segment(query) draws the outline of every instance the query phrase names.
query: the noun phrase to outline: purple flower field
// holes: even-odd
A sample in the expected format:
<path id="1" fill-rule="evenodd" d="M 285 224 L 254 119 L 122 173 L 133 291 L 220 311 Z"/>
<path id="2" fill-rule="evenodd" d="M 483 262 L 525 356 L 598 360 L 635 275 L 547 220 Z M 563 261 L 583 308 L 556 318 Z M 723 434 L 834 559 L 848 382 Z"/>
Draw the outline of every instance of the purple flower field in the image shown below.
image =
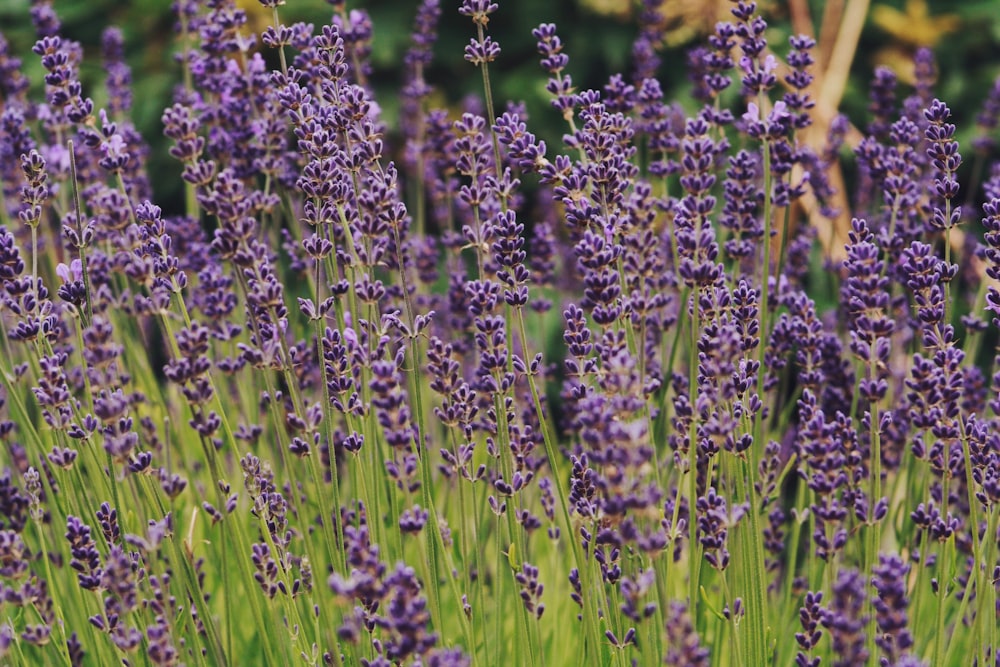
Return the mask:
<path id="1" fill-rule="evenodd" d="M 629 68 L 592 91 L 574 85 L 573 62 L 555 25 L 522 26 L 537 39 L 538 78 L 565 133 L 557 146 L 538 137 L 523 102 L 496 98 L 496 63 L 505 56 L 489 25 L 505 8 L 488 0 L 413 2 L 413 34 L 402 68 L 398 127 L 388 127 L 372 83 L 373 22 L 358 3 L 333 2 L 328 24 L 283 23 L 281 0 L 261 1 L 272 24 L 256 35 L 232 0 L 178 0 L 175 6 L 178 81 L 161 121 L 182 181 L 183 201 L 156 201 L 150 146 L 133 123 L 133 79 L 119 28 L 107 27 L 99 54 L 66 37 L 50 2 L 30 6 L 37 42 L 22 54 L 0 37 L 0 665 L 195 666 L 300 665 L 426 666 L 1000 666 L 1000 161 L 996 160 L 1000 83 L 985 93 L 972 145 L 960 147 L 930 49 L 917 51 L 913 86 L 880 67 L 870 84 L 868 116 L 851 119 L 824 105 L 816 39 L 800 34 L 776 44 L 755 2 L 741 0 L 686 62 L 690 96 L 669 100 L 658 81 L 657 1 L 644 1 Z M 480 97 L 439 109 L 430 70 L 442 11 L 466 17 L 468 74 L 482 79 Z M 104 86 L 90 91 L 80 78 L 86 68 L 103 69 Z"/>

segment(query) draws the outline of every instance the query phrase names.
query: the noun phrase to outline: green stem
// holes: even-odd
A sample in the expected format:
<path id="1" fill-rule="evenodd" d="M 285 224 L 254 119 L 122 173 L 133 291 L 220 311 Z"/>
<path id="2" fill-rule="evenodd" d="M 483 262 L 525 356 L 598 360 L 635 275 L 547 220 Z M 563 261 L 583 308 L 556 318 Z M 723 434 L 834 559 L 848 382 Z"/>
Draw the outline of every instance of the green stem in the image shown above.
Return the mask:
<path id="1" fill-rule="evenodd" d="M 756 665 L 770 665 L 773 657 L 768 647 L 770 630 L 768 626 L 767 605 L 767 581 L 764 563 L 762 536 L 760 527 L 758 501 L 752 481 L 753 477 L 753 468 L 749 460 L 742 459 L 743 469 L 738 475 L 737 489 L 741 486 L 740 495 L 750 506 L 747 514 L 749 521 L 749 530 L 743 530 L 745 550 L 744 559 L 749 553 L 750 567 L 748 571 L 750 578 L 745 584 L 749 587 L 750 601 L 747 613 L 747 620 L 750 624 L 750 658 L 747 664 Z"/>
<path id="2" fill-rule="evenodd" d="M 933 665 L 945 665 L 944 659 L 946 642 L 950 639 L 945 633 L 945 609 L 948 603 L 951 576 L 950 572 L 954 547 L 954 534 L 940 544 L 940 566 L 938 572 L 938 581 L 936 623 L 936 633 Z"/>
<path id="3" fill-rule="evenodd" d="M 57 641 L 61 656 L 67 665 L 72 665 L 68 650 L 65 625 L 62 621 L 66 619 L 62 609 L 61 601 L 62 597 L 57 584 L 57 580 L 53 579 L 49 554 L 41 520 L 34 521 L 41 551 L 42 560 L 44 564 L 45 576 L 50 592 L 49 597 L 53 605 L 57 625 L 60 631 L 61 639 Z"/>
<path id="4" fill-rule="evenodd" d="M 692 412 L 688 435 L 687 470 L 687 483 L 686 488 L 690 516 L 688 524 L 689 570 L 689 602 L 692 620 L 696 629 L 700 628 L 698 623 L 702 615 L 698 613 L 697 601 L 699 600 L 700 574 L 702 552 L 697 535 L 697 525 L 693 514 L 697 499 L 697 411 L 695 407 L 697 396 L 697 346 L 701 326 L 697 292 L 693 291 L 691 297 L 691 307 L 692 311 L 689 348 L 688 380 L 689 406 Z"/>
<path id="5" fill-rule="evenodd" d="M 81 315 L 84 328 L 88 328 L 93 319 L 93 310 L 91 297 L 92 291 L 88 269 L 87 255 L 85 251 L 87 244 L 85 240 L 81 199 L 77 171 L 74 144 L 72 140 L 68 140 L 67 145 L 70 161 L 71 181 L 72 185 L 74 210 L 79 244 L 77 248 L 81 265 L 81 269 L 85 290 L 85 307 Z"/>
<path id="6" fill-rule="evenodd" d="M 791 537 L 787 544 L 786 568 L 781 607 L 785 614 L 784 628 L 793 627 L 797 609 L 791 604 L 793 586 L 796 576 L 799 547 L 804 519 L 801 514 L 804 510 L 806 485 L 804 480 L 799 479 L 797 483 L 796 497 L 794 508 L 799 513 L 791 515 L 793 521 Z M 786 659 L 784 655 L 786 649 L 794 649 L 793 643 L 785 642 L 779 642 L 778 665 L 786 664 Z"/>
<path id="7" fill-rule="evenodd" d="M 602 636 L 599 629 L 597 611 L 594 607 L 590 568 L 591 561 L 587 559 L 579 542 L 579 535 L 573 528 L 564 481 L 560 468 L 557 449 L 542 405 L 538 388 L 533 375 L 529 373 L 527 377 L 530 392 L 542 433 L 545 450 L 553 478 L 553 485 L 556 489 L 561 511 L 567 530 L 567 538 L 570 542 L 581 581 L 582 613 L 587 633 L 588 646 L 593 653 L 588 655 L 592 661 L 596 661 L 597 656 L 601 654 Z M 518 307 L 515 312 L 525 358 L 530 358 L 523 309 Z"/>
<path id="8" fill-rule="evenodd" d="M 287 65 L 283 44 L 278 47 L 281 70 L 283 74 L 287 75 Z M 272 6 L 272 16 L 273 24 L 276 28 L 281 26 L 278 14 L 277 5 Z"/>
<path id="9" fill-rule="evenodd" d="M 997 561 L 997 543 L 995 539 L 985 539 L 982 548 L 985 553 L 981 561 L 984 567 L 980 577 L 982 584 L 976 589 L 980 596 L 980 607 L 975 620 L 976 625 L 979 629 L 982 658 L 979 664 L 986 665 L 990 656 L 990 651 L 995 652 L 1000 649 L 997 642 L 997 624 L 995 620 L 995 613 L 997 602 L 997 584 L 994 580 L 994 570 L 990 569 Z M 996 536 L 1000 514 L 997 506 L 993 505 L 989 509 L 989 515 L 986 536 Z"/>

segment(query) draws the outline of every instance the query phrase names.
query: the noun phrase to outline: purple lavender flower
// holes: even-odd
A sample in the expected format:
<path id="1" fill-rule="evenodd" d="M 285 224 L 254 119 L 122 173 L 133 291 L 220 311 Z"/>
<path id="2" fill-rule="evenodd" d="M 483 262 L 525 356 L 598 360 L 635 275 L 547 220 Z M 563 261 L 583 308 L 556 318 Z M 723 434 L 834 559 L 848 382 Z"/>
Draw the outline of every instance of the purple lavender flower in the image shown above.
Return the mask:
<path id="1" fill-rule="evenodd" d="M 808 72 L 808 68 L 816 63 L 810 52 L 816 45 L 816 41 L 805 35 L 794 35 L 788 39 L 792 49 L 787 58 L 788 63 L 792 70 L 784 79 L 793 90 L 783 95 L 783 100 L 790 111 L 795 117 L 793 124 L 798 130 L 810 125 L 812 121 L 808 111 L 815 106 L 815 102 L 811 100 L 805 91 L 813 81 L 813 76 Z"/>
<path id="2" fill-rule="evenodd" d="M 12 626 L 8 623 L 0 624 L 0 657 L 5 657 L 9 652 L 10 647 L 14 641 L 14 631 Z"/>
<path id="3" fill-rule="evenodd" d="M 959 193 L 959 184 L 955 177 L 962 160 L 958 150 L 958 144 L 953 138 L 955 130 L 954 124 L 946 122 L 951 114 L 951 110 L 943 103 L 935 98 L 924 112 L 924 117 L 928 124 L 924 134 L 928 143 L 927 154 L 931 161 L 935 177 L 934 183 L 935 193 L 944 206 L 936 206 L 930 224 L 932 229 L 948 231 L 961 220 L 961 208 L 953 205 L 953 200 L 957 198 Z M 946 241 L 950 242 L 950 238 L 946 237 Z"/>
<path id="4" fill-rule="evenodd" d="M 865 221 L 853 220 L 847 260 L 848 278 L 842 291 L 852 325 L 850 329 L 851 351 L 869 367 L 860 386 L 861 397 L 876 403 L 886 395 L 888 384 L 885 378 L 885 370 L 890 350 L 890 336 L 894 329 L 894 321 L 888 317 L 889 298 L 886 289 L 889 280 L 884 276 L 884 262 L 879 257 L 879 250 Z"/>
<path id="5" fill-rule="evenodd" d="M 920 47 L 914 55 L 914 59 L 915 97 L 925 103 L 930 102 L 933 87 L 937 80 L 937 66 L 933 52 L 930 48 L 924 47 Z"/>
<path id="6" fill-rule="evenodd" d="M 708 136 L 710 126 L 702 119 L 688 121 L 682 143 L 682 172 L 681 183 L 686 193 L 679 203 L 675 224 L 676 245 L 680 263 L 677 272 L 687 287 L 712 285 L 721 277 L 722 268 L 716 261 L 719 250 L 709 217 L 717 200 L 709 193 L 716 180 L 712 167 L 717 146 Z"/>
<path id="7" fill-rule="evenodd" d="M 121 540 L 121 532 L 118 517 L 118 511 L 106 502 L 100 506 L 95 514 L 107 545 L 120 544 Z"/>
<path id="8" fill-rule="evenodd" d="M 72 123 L 81 123 L 92 114 L 94 106 L 92 100 L 82 97 L 82 86 L 80 82 L 78 69 L 80 57 L 77 44 L 65 42 L 58 36 L 52 35 L 42 37 L 34 46 L 32 51 L 41 58 L 42 65 L 48 72 L 45 78 L 46 86 L 46 97 L 49 104 L 57 114 L 56 123 L 66 128 Z"/>
<path id="9" fill-rule="evenodd" d="M 179 664 L 180 654 L 175 645 L 175 640 L 172 635 L 170 625 L 164 617 L 160 616 L 146 628 L 146 636 L 148 644 L 147 652 L 151 662 L 158 667 L 174 667 Z"/>
<path id="10" fill-rule="evenodd" d="M 621 245 L 608 242 L 604 237 L 587 230 L 575 249 L 578 264 L 584 276 L 585 291 L 582 304 L 583 308 L 590 310 L 596 323 L 605 327 L 611 325 L 622 314 L 618 301 L 621 294 L 619 274 L 613 267 L 622 253 Z"/>
<path id="11" fill-rule="evenodd" d="M 829 607 L 822 610 L 821 623 L 830 633 L 835 658 L 832 664 L 836 667 L 846 667 L 865 663 L 869 656 L 865 640 L 865 627 L 868 619 L 864 612 L 867 597 L 863 578 L 856 570 L 845 570 L 840 573 L 833 587 L 833 596 Z"/>
<path id="12" fill-rule="evenodd" d="M 661 62 L 656 53 L 663 38 L 663 32 L 666 24 L 660 12 L 660 4 L 654 0 L 644 0 L 637 20 L 640 30 L 633 43 L 631 52 L 634 65 L 633 81 L 641 81 L 650 80 L 655 78 Z"/>
<path id="13" fill-rule="evenodd" d="M 513 210 L 500 214 L 493 224 L 495 240 L 491 248 L 500 267 L 496 277 L 505 285 L 504 301 L 511 306 L 519 307 L 528 304 L 528 292 L 529 272 L 525 265 L 526 254 L 524 250 L 524 225 L 517 222 Z"/>
<path id="14" fill-rule="evenodd" d="M 720 570 L 724 570 L 728 567 L 730 556 L 727 546 L 728 529 L 737 523 L 744 511 L 740 506 L 734 508 L 732 518 L 727 508 L 727 504 L 725 499 L 717 494 L 715 488 L 709 488 L 706 495 L 698 498 L 696 505 L 699 539 L 704 549 L 705 560 L 713 567 Z"/>
<path id="15" fill-rule="evenodd" d="M 869 110 L 874 117 L 868 126 L 868 132 L 874 139 L 883 139 L 887 137 L 890 124 L 896 113 L 896 102 L 895 93 L 897 80 L 893 71 L 887 67 L 876 67 L 869 92 Z"/>
<path id="16" fill-rule="evenodd" d="M 132 79 L 131 70 L 125 62 L 124 39 L 120 30 L 114 27 L 105 29 L 102 35 L 102 53 L 107 74 L 106 87 L 109 94 L 108 110 L 114 114 L 120 114 L 128 112 L 132 105 L 132 96 L 131 89 Z"/>
<path id="17" fill-rule="evenodd" d="M 528 613 L 539 620 L 545 611 L 545 605 L 540 602 L 541 597 L 544 590 L 544 585 L 538 581 L 539 571 L 537 567 L 533 566 L 528 563 L 523 563 L 520 572 L 515 573 L 515 579 L 521 588 L 520 596 Z"/>
<path id="18" fill-rule="evenodd" d="M 835 425 L 828 422 L 817 404 L 815 395 L 805 390 L 799 404 L 802 426 L 799 432 L 801 455 L 807 466 L 799 471 L 816 495 L 816 501 L 810 508 L 817 520 L 813 537 L 818 557 L 828 560 L 846 545 L 849 534 L 843 524 L 849 513 L 845 498 L 839 491 L 851 483 L 848 469 L 851 441 L 844 442 L 845 433 L 839 432 Z M 843 421 L 843 415 L 838 413 L 838 421 Z M 853 465 L 858 465 L 860 461 L 854 460 Z"/>
<path id="19" fill-rule="evenodd" d="M 5 36 L 0 33 L 0 89 L 5 99 L 12 102 L 11 106 L 17 106 L 17 102 L 25 106 L 25 94 L 30 86 L 30 80 L 21 72 L 22 60 L 12 52 L 11 45 Z M 10 109 L 4 109 L 5 114 Z M 21 153 L 27 152 L 22 149 Z"/>
<path id="20" fill-rule="evenodd" d="M 1 530 L 0 535 L 0 576 L 13 580 L 20 579 L 28 573 L 30 553 L 23 541 L 20 534 L 12 530 Z"/>
<path id="21" fill-rule="evenodd" d="M 116 462 L 123 463 L 130 462 L 133 453 L 139 442 L 138 434 L 133 430 L 133 420 L 129 415 L 129 404 L 123 392 L 119 389 L 111 392 L 103 391 L 95 398 L 94 403 L 95 414 L 102 424 L 101 428 L 105 449 Z"/>
<path id="22" fill-rule="evenodd" d="M 556 26 L 552 24 L 542 24 L 531 32 L 537 41 L 537 49 L 542 56 L 541 65 L 550 75 L 546 87 L 547 92 L 554 97 L 551 103 L 554 108 L 562 113 L 565 118 L 571 118 L 577 104 L 577 100 L 570 75 L 562 73 L 569 63 L 569 57 L 563 53 L 563 43 L 556 33 Z"/>
<path id="23" fill-rule="evenodd" d="M 283 595 L 288 595 L 289 592 L 282 577 L 281 569 L 271 552 L 269 545 L 265 543 L 254 543 L 251 559 L 255 569 L 254 577 L 267 597 L 272 600 L 279 592 Z"/>
<path id="24" fill-rule="evenodd" d="M 906 594 L 906 582 L 909 566 L 901 559 L 895 556 L 881 555 L 877 566 L 873 568 L 872 584 L 879 596 L 872 602 L 876 612 L 876 619 L 880 632 L 875 641 L 884 654 L 887 661 L 893 664 L 898 664 L 898 660 L 913 646 L 914 640 L 908 628 L 907 609 L 909 600 Z"/>
<path id="25" fill-rule="evenodd" d="M 419 445 L 420 439 L 410 420 L 410 410 L 402 376 L 399 369 L 402 361 L 402 348 L 394 361 L 377 361 L 372 366 L 372 379 L 370 385 L 372 396 L 372 403 L 385 434 L 386 442 L 391 446 L 405 451 Z"/>
<path id="26" fill-rule="evenodd" d="M 36 0 L 32 5 L 30 13 L 32 21 L 37 33 L 40 37 L 56 35 L 61 30 L 61 23 L 57 14 L 50 0 Z"/>
<path id="27" fill-rule="evenodd" d="M 426 599 L 419 595 L 420 585 L 412 568 L 399 565 L 385 577 L 387 597 L 384 615 L 380 615 L 375 623 L 389 634 L 384 644 L 385 655 L 390 661 L 401 663 L 411 656 L 425 655 L 437 642 L 437 635 L 429 631 L 430 616 Z"/>
<path id="28" fill-rule="evenodd" d="M 67 520 L 67 527 L 66 538 L 70 545 L 72 557 L 71 565 L 78 573 L 78 580 L 81 587 L 88 590 L 95 590 L 99 588 L 102 574 L 100 556 L 91 537 L 91 528 L 77 518 L 70 515 Z"/>
<path id="29" fill-rule="evenodd" d="M 776 84 L 777 80 L 775 73 L 777 62 L 774 56 L 770 55 L 760 58 L 767 44 L 764 34 L 767 25 L 763 18 L 756 14 L 757 10 L 757 3 L 740 0 L 731 11 L 738 22 L 736 28 L 736 36 L 743 55 L 738 63 L 743 72 L 742 83 L 744 94 L 749 97 L 755 97 L 766 92 Z"/>
<path id="30" fill-rule="evenodd" d="M 737 262 L 743 270 L 749 271 L 749 261 L 755 259 L 756 245 L 763 236 L 764 230 L 757 214 L 760 194 L 757 184 L 759 173 L 759 164 L 751 154 L 744 150 L 729 158 L 729 167 L 726 172 L 726 179 L 723 184 L 724 194 L 724 206 L 718 223 L 724 228 L 730 230 L 732 237 L 726 240 L 723 247 L 727 255 Z"/>
<path id="31" fill-rule="evenodd" d="M 401 514 L 399 520 L 399 525 L 400 529 L 403 533 L 416 534 L 422 530 L 427 522 L 429 515 L 428 510 L 422 509 L 419 504 L 405 510 Z"/>
<path id="32" fill-rule="evenodd" d="M 656 572 L 652 569 L 641 570 L 634 578 L 626 576 L 622 578 L 620 590 L 623 600 L 621 607 L 622 611 L 631 621 L 640 622 L 654 615 L 657 608 L 656 602 L 643 602 L 643 598 L 648 595 L 655 585 Z"/>
<path id="33" fill-rule="evenodd" d="M 498 10 L 498 4 L 486 0 L 464 0 L 459 9 L 460 14 L 470 17 L 479 30 L 479 36 L 471 41 L 465 50 L 465 59 L 477 66 L 491 62 L 499 55 L 500 47 L 488 36 L 484 36 L 483 31 L 490 21 L 489 15 Z"/>
<path id="34" fill-rule="evenodd" d="M 425 80 L 425 72 L 433 60 L 433 46 L 437 38 L 436 29 L 441 13 L 440 0 L 424 0 L 418 8 L 414 21 L 414 30 L 411 36 L 412 43 L 404 58 L 407 80 L 401 92 L 402 110 L 400 116 L 401 126 L 406 142 L 405 158 L 404 162 L 408 170 L 414 172 L 423 169 L 423 173 L 413 173 L 416 178 L 422 180 L 427 178 L 426 162 L 430 148 L 426 130 L 427 117 L 423 105 L 434 88 Z M 428 178 L 424 187 L 431 182 Z"/>
<path id="35" fill-rule="evenodd" d="M 803 631 L 794 635 L 800 649 L 795 658 L 795 664 L 799 667 L 818 667 L 821 661 L 820 657 L 809 658 L 810 651 L 818 645 L 822 637 L 822 632 L 820 628 L 824 611 L 821 605 L 823 597 L 823 592 L 808 592 L 805 597 L 803 605 L 799 610 L 799 622 Z"/>
<path id="36" fill-rule="evenodd" d="M 688 609 L 683 603 L 673 601 L 666 612 L 667 639 L 668 643 L 665 658 L 665 664 L 671 667 L 707 667 L 710 663 L 710 654 L 707 648 L 703 647 L 693 625 Z"/>

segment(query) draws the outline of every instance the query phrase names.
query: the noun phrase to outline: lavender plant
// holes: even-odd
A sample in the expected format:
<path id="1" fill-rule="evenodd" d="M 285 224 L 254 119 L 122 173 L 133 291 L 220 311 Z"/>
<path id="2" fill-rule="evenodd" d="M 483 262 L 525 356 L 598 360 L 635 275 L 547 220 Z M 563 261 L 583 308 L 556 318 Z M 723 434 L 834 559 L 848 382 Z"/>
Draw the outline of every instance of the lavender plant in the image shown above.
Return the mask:
<path id="1" fill-rule="evenodd" d="M 434 108 L 430 71 L 441 5 L 421 1 L 404 72 L 399 128 L 389 128 L 370 84 L 373 25 L 365 11 L 334 0 L 327 25 L 283 24 L 280 2 L 263 2 L 272 23 L 258 36 L 232 0 L 179 0 L 175 5 L 181 81 L 161 119 L 186 195 L 169 213 L 153 200 L 148 145 L 130 120 L 132 96 L 121 31 L 109 27 L 102 40 L 103 91 L 85 90 L 79 75 L 91 56 L 65 36 L 50 3 L 34 2 L 31 13 L 44 80 L 32 83 L 0 34 L 0 379 L 0 663 L 22 665 L 749 665 L 997 665 L 1000 561 L 1000 163 L 995 162 L 996 86 L 978 119 L 976 182 L 966 183 L 947 103 L 934 98 L 934 55 L 920 51 L 912 93 L 883 68 L 876 72 L 864 137 L 844 151 L 850 121 L 816 105 L 814 40 L 804 35 L 773 45 L 755 2 L 741 0 L 689 60 L 694 99 L 668 100 L 657 78 L 657 2 L 646 2 L 631 67 L 597 90 L 578 90 L 556 25 L 534 28 L 546 89 L 566 135 L 553 147 L 533 133 L 523 104 L 495 99 L 492 66 L 504 53 L 488 29 L 499 3 L 465 0 L 458 9 L 470 22 L 465 58 L 482 80 L 482 96 L 459 109 Z M 827 176 L 848 161 L 859 174 L 841 200 Z M 832 247 L 821 230 L 840 230 L 847 243 Z"/>

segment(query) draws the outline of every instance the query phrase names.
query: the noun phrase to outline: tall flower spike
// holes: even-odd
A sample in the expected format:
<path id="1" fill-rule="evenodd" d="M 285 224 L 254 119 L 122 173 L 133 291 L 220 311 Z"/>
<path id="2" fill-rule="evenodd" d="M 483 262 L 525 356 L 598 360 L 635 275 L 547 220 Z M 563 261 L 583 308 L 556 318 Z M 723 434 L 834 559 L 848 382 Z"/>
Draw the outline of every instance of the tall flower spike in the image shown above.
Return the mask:
<path id="1" fill-rule="evenodd" d="M 849 667 L 865 663 L 870 655 L 866 647 L 865 630 L 867 619 L 864 612 L 867 599 L 863 577 L 856 571 L 848 569 L 841 572 L 833 586 L 833 596 L 830 606 L 822 611 L 821 623 L 830 632 L 834 654 L 833 667 Z"/>
<path id="2" fill-rule="evenodd" d="M 719 250 L 710 218 L 717 199 L 710 192 L 716 181 L 713 166 L 717 147 L 708 135 L 710 128 L 705 120 L 699 118 L 688 121 L 682 143 L 682 169 L 681 184 L 686 194 L 679 202 L 674 223 L 677 251 L 680 262 L 677 268 L 680 279 L 690 288 L 713 286 L 722 276 L 722 265 L 717 262 Z"/>
<path id="3" fill-rule="evenodd" d="M 459 10 L 460 14 L 470 17 L 475 24 L 484 26 L 488 24 L 490 15 L 498 9 L 498 4 L 487 0 L 463 0 Z"/>
<path id="4" fill-rule="evenodd" d="M 865 221 L 854 219 L 849 233 L 850 241 L 847 247 L 848 257 L 846 263 L 848 278 L 841 290 L 850 321 L 851 350 L 857 358 L 866 364 L 866 377 L 861 386 L 861 394 L 866 400 L 877 401 L 884 397 L 888 390 L 887 375 L 890 346 L 890 337 L 896 325 L 889 315 L 888 279 L 884 274 L 884 261 L 879 256 L 879 249 Z"/>
<path id="5" fill-rule="evenodd" d="M 893 71 L 887 67 L 876 67 L 869 93 L 869 111 L 875 116 L 868 126 L 868 132 L 873 138 L 881 140 L 887 138 L 889 127 L 896 114 L 896 98 L 895 93 L 897 80 Z"/>
<path id="6" fill-rule="evenodd" d="M 477 28 L 478 36 L 472 39 L 465 49 L 465 59 L 476 66 L 481 66 L 493 61 L 499 56 L 500 47 L 492 38 L 484 33 L 489 21 L 489 15 L 498 10 L 498 5 L 488 0 L 464 0 L 459 9 L 459 13 L 470 17 Z"/>
<path id="7" fill-rule="evenodd" d="M 413 175 L 418 179 L 424 179 L 426 175 L 426 156 L 428 149 L 428 139 L 426 129 L 427 115 L 423 106 L 433 89 L 425 80 L 425 69 L 431 64 L 433 57 L 433 46 L 437 38 L 437 26 L 441 13 L 440 0 L 423 0 L 418 8 L 414 22 L 414 30 L 411 35 L 411 45 L 404 58 L 406 70 L 406 82 L 401 92 L 401 103 L 400 124 L 406 141 L 405 164 L 409 170 L 416 170 L 421 166 L 425 166 L 425 172 Z"/>
<path id="8" fill-rule="evenodd" d="M 563 44 L 556 32 L 556 27 L 553 23 L 542 24 L 531 33 L 537 41 L 537 49 L 542 56 L 541 65 L 550 75 L 546 85 L 547 92 L 554 97 L 551 103 L 554 108 L 561 112 L 564 118 L 568 120 L 572 118 L 578 99 L 569 74 L 564 74 L 563 70 L 568 66 L 569 58 L 563 51 Z"/>
<path id="9" fill-rule="evenodd" d="M 688 608 L 680 602 L 672 601 L 665 613 L 668 643 L 664 663 L 670 667 L 708 667 L 710 663 L 710 653 L 702 644 L 693 624 Z"/>
<path id="10" fill-rule="evenodd" d="M 883 652 L 886 660 L 894 664 L 913 646 L 914 640 L 908 628 L 907 608 L 909 601 L 906 593 L 909 565 L 897 556 L 880 555 L 879 564 L 873 567 L 872 584 L 877 593 L 877 598 L 872 602 L 876 612 L 876 620 L 880 633 L 874 640 Z"/>
<path id="11" fill-rule="evenodd" d="M 81 123 L 92 115 L 94 107 L 92 100 L 82 98 L 82 85 L 79 80 L 79 57 L 72 43 L 67 43 L 57 36 L 46 36 L 39 40 L 31 50 L 40 57 L 43 66 L 49 74 L 45 77 L 46 85 L 46 98 L 50 106 L 64 116 L 69 123 Z"/>
<path id="12" fill-rule="evenodd" d="M 776 70 L 777 66 L 776 58 L 769 54 L 761 59 L 768 43 L 764 36 L 767 26 L 763 18 L 757 14 L 757 3 L 750 1 L 740 0 L 730 12 L 737 20 L 736 35 L 742 54 L 738 64 L 743 73 L 742 82 L 744 95 L 755 98 L 760 95 L 766 94 L 777 82 Z"/>
<path id="13" fill-rule="evenodd" d="M 32 22 L 39 37 L 44 37 L 57 35 L 61 29 L 61 22 L 50 0 L 37 0 L 32 3 L 30 13 Z"/>
<path id="14" fill-rule="evenodd" d="M 634 70 L 633 81 L 638 82 L 655 78 L 662 60 L 656 53 L 663 41 L 666 22 L 660 11 L 662 3 L 657 0 L 643 0 L 642 7 L 637 22 L 640 28 L 631 50 Z"/>
<path id="15" fill-rule="evenodd" d="M 25 176 L 20 168 L 20 156 L 36 151 L 37 145 L 28 126 L 25 107 L 17 103 L 9 96 L 8 101 L 0 114 L 0 187 L 0 195 L 3 199 L 6 214 L 12 218 L 17 215 L 19 200 L 17 196 Z M 0 54 L 4 44 L 0 42 Z M 0 90 L 4 84 L 0 79 Z M 4 74 L 0 70 L 0 78 Z"/>
<path id="16" fill-rule="evenodd" d="M 515 578 L 521 589 L 520 596 L 528 613 L 532 615 L 539 620 L 543 614 L 546 606 L 540 602 L 544 589 L 544 585 L 539 582 L 539 571 L 537 567 L 533 566 L 528 563 L 524 563 L 520 572 L 515 574 Z"/>
<path id="17" fill-rule="evenodd" d="M 5 112 L 10 108 L 18 106 L 26 107 L 25 94 L 31 86 L 30 79 L 21 72 L 22 60 L 13 53 L 10 43 L 4 35 L 0 32 L 0 92 L 8 102 L 5 106 Z"/>
<path id="18" fill-rule="evenodd" d="M 810 657 L 810 653 L 819 643 L 822 638 L 821 624 L 823 609 L 821 605 L 823 597 L 823 592 L 807 592 L 802 606 L 799 610 L 799 622 L 803 631 L 795 634 L 795 639 L 800 649 L 796 656 L 795 661 L 796 667 L 819 667 L 822 657 Z"/>
<path id="19" fill-rule="evenodd" d="M 128 112 L 132 105 L 132 95 L 131 88 L 132 80 L 131 71 L 125 61 L 124 40 L 121 30 L 114 27 L 104 29 L 101 40 L 104 65 L 107 76 L 106 81 L 106 88 L 109 96 L 108 109 L 112 114 L 123 114 Z"/>
<path id="20" fill-rule="evenodd" d="M 935 206 L 930 223 L 932 229 L 946 231 L 946 244 L 950 244 L 951 240 L 947 232 L 961 221 L 961 208 L 953 204 L 959 194 L 959 184 L 955 174 L 963 161 L 958 151 L 958 142 L 954 140 L 955 125 L 947 122 L 951 115 L 950 109 L 943 102 L 934 99 L 923 114 L 928 124 L 924 134 L 928 143 L 927 154 L 931 161 L 934 173 L 934 192 L 942 205 Z"/>
<path id="21" fill-rule="evenodd" d="M 785 76 L 785 80 L 792 89 L 783 95 L 783 100 L 794 117 L 793 125 L 799 129 L 809 126 L 812 121 L 808 112 L 815 106 L 815 102 L 809 97 L 807 90 L 814 79 L 808 70 L 815 62 L 811 52 L 816 45 L 815 40 L 805 35 L 794 35 L 788 39 L 792 49 L 787 58 L 788 64 L 793 70 Z"/>

